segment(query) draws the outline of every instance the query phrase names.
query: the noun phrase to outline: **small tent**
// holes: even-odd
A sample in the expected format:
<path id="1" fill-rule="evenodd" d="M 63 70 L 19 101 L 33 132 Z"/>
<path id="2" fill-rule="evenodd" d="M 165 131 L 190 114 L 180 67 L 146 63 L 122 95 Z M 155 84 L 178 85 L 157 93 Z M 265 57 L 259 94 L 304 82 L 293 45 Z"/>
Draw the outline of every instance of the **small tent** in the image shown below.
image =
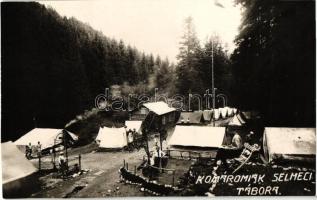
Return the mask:
<path id="1" fill-rule="evenodd" d="M 221 127 L 201 126 L 181 126 L 177 125 L 168 143 L 169 146 L 179 146 L 196 147 L 200 147 L 219 148 L 223 143 L 225 136 L 225 127 Z"/>
<path id="2" fill-rule="evenodd" d="M 228 116 L 231 116 L 235 113 L 233 113 L 233 108 L 228 107 L 228 114 L 227 112 Z"/>
<path id="3" fill-rule="evenodd" d="M 137 132 L 141 134 L 141 129 L 142 121 L 125 121 L 125 126 L 128 128 L 126 128 L 127 130 L 131 129 L 131 130 L 135 129 Z"/>
<path id="4" fill-rule="evenodd" d="M 127 146 L 127 137 L 125 128 L 116 128 L 100 127 L 96 140 L 99 144 L 100 149 L 101 148 L 108 149 L 121 149 Z"/>
<path id="5" fill-rule="evenodd" d="M 238 115 L 234 115 L 234 116 L 230 121 L 228 125 L 231 126 L 242 126 L 246 124 L 246 122 Z"/>
<path id="6" fill-rule="evenodd" d="M 219 109 L 215 109 L 214 112 L 214 119 L 217 120 L 220 118 L 220 110 Z"/>
<path id="7" fill-rule="evenodd" d="M 63 129 L 42 128 L 34 128 L 34 129 L 24 135 L 14 142 L 19 148 L 20 145 L 20 149 L 23 148 L 30 143 L 33 145 L 37 145 L 38 141 L 40 142 L 42 146 L 42 150 L 53 147 L 55 145 L 59 144 L 60 140 L 60 136 L 62 136 Z M 73 142 L 78 140 L 78 137 L 74 134 L 70 132 L 65 130 L 67 134 L 66 137 L 69 142 Z"/>
<path id="8" fill-rule="evenodd" d="M 38 171 L 29 160 L 27 160 L 24 154 L 11 142 L 1 143 L 2 159 L 2 181 L 3 187 L 4 197 L 17 197 L 17 192 L 21 192 L 22 189 L 26 189 L 28 187 L 35 187 L 34 180 L 33 182 L 34 177 L 33 175 Z"/>
<path id="9" fill-rule="evenodd" d="M 195 112 L 182 112 L 178 121 L 177 124 L 200 124 L 204 122 L 203 116 L 203 112 L 201 111 L 197 111 Z"/>
<path id="10" fill-rule="evenodd" d="M 224 108 L 219 108 L 219 113 L 220 111 L 221 118 L 223 118 L 223 119 L 227 117 L 228 110 L 225 106 Z"/>
<path id="11" fill-rule="evenodd" d="M 286 160 L 311 162 L 315 161 L 316 147 L 316 135 L 315 128 L 277 128 L 267 127 L 264 131 L 263 146 L 265 159 L 266 158 L 269 162 L 274 161 L 281 161 Z"/>
<path id="12" fill-rule="evenodd" d="M 213 115 L 213 111 L 211 110 L 204 110 L 203 113 L 203 117 L 204 121 L 208 121 L 207 122 L 211 121 Z"/>

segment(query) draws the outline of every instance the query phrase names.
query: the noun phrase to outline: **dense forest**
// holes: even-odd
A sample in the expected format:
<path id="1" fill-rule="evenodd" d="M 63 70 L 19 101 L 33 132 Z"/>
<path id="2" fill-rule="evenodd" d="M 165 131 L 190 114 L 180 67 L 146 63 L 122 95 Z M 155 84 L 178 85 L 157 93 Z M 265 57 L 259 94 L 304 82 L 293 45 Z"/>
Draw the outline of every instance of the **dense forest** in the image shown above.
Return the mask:
<path id="1" fill-rule="evenodd" d="M 265 121 L 266 126 L 290 126 L 297 127 L 306 126 L 315 127 L 316 103 L 315 105 L 316 93 L 316 65 L 315 61 L 316 51 L 316 43 L 315 36 L 316 32 L 315 21 L 315 1 L 300 1 L 250 0 L 237 0 L 237 3 L 243 6 L 243 17 L 238 36 L 236 38 L 236 43 L 237 47 L 233 53 L 231 58 L 234 78 L 232 96 L 237 105 L 243 109 L 255 109 L 260 111 Z"/>
<path id="2" fill-rule="evenodd" d="M 169 72 L 171 63 L 166 59 L 162 59 L 158 56 L 143 53 L 121 41 L 109 38 L 89 26 L 73 18 L 61 17 L 57 12 L 38 3 L 7 2 L 1 4 L 2 30 L 2 66 L 1 70 L 2 76 L 2 139 L 15 139 L 35 126 L 42 127 L 64 127 L 65 123 L 84 111 L 94 106 L 94 100 L 97 95 L 105 92 L 105 88 L 116 84 L 132 86 L 137 89 L 147 85 L 150 80 L 159 80 L 160 74 Z"/>
<path id="3" fill-rule="evenodd" d="M 158 87 L 160 92 L 169 95 L 194 93 L 203 94 L 208 88 L 211 92 L 211 55 L 213 49 L 216 92 L 227 95 L 229 105 L 242 109 L 260 111 L 266 126 L 315 126 L 315 1 L 310 1 L 236 0 L 236 4 L 243 6 L 243 16 L 241 25 L 235 41 L 236 45 L 234 52 L 230 55 L 220 36 L 213 35 L 203 45 L 197 38 L 193 19 L 189 17 L 184 20 L 184 32 L 179 45 L 178 63 L 174 64 L 155 55 L 142 52 L 120 40 L 110 38 L 74 18 L 61 17 L 57 12 L 38 3 L 1 3 L 2 53 L 1 67 L 2 103 L 2 140 L 13 140 L 35 126 L 61 128 L 77 115 L 94 107 L 94 100 L 97 95 L 105 92 L 105 88 L 120 84 L 123 94 L 131 92 L 135 93 L 152 92 L 154 87 Z M 217 102 L 217 108 L 222 102 Z"/>

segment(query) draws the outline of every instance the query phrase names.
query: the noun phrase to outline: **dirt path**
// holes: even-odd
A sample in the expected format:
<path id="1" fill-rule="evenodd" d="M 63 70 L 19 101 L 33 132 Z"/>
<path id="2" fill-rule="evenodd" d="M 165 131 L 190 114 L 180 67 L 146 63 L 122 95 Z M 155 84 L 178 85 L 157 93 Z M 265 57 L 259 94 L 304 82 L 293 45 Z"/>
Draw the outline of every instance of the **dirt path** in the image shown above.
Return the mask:
<path id="1" fill-rule="evenodd" d="M 130 152 L 94 152 L 82 154 L 82 169 L 89 169 L 89 172 L 80 176 L 64 181 L 60 179 L 55 179 L 49 175 L 43 178 L 49 186 L 37 193 L 32 195 L 32 197 L 52 198 L 75 197 L 94 197 L 117 196 L 144 196 L 136 186 L 126 185 L 119 183 L 119 175 L 118 171 L 121 166 L 123 166 L 123 159 L 133 170 L 135 165 L 140 164 L 145 154 L 143 150 Z M 68 159 L 77 161 L 76 160 L 73 155 Z M 120 190 L 117 190 L 118 186 Z"/>

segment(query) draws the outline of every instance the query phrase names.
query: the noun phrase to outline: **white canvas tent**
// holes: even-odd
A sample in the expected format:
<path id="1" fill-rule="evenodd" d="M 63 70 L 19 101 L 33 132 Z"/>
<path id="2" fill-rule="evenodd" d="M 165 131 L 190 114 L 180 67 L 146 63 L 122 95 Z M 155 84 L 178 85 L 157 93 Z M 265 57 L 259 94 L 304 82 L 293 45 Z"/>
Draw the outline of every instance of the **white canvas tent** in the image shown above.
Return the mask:
<path id="1" fill-rule="evenodd" d="M 99 145 L 100 148 L 111 149 L 121 149 L 127 146 L 127 139 L 126 132 L 125 128 L 116 128 L 100 127 L 98 134 L 96 138 L 96 141 L 98 141 Z"/>
<path id="2" fill-rule="evenodd" d="M 135 129 L 140 135 L 141 133 L 141 129 L 142 121 L 125 121 L 125 126 L 128 128 L 126 128 L 127 130 L 131 129 L 131 130 Z"/>
<path id="3" fill-rule="evenodd" d="M 29 144 L 30 143 L 33 145 L 37 145 L 38 141 L 40 142 L 42 146 L 42 150 L 49 148 L 54 146 L 54 144 L 59 144 L 55 142 L 57 141 L 59 137 L 58 135 L 62 133 L 63 129 L 42 128 L 34 128 L 34 129 L 24 135 L 14 142 L 15 145 L 20 146 L 25 146 Z M 69 137 L 67 138 L 70 138 L 75 141 L 78 140 L 78 137 L 74 134 L 68 131 L 65 132 L 67 132 Z"/>
<path id="4" fill-rule="evenodd" d="M 316 135 L 315 128 L 276 128 L 268 127 L 264 129 L 264 134 L 263 145 L 265 158 L 270 162 L 276 160 L 281 160 L 306 161 L 310 162 L 315 160 L 316 148 Z"/>
<path id="5" fill-rule="evenodd" d="M 220 127 L 200 126 L 176 126 L 176 127 L 168 143 L 169 146 L 177 146 L 198 147 L 204 147 L 219 148 L 223 143 L 225 136 L 225 127 Z"/>
<path id="6" fill-rule="evenodd" d="M 11 142 L 1 143 L 2 159 L 2 177 L 3 191 L 5 195 L 9 193 L 14 193 L 14 192 L 19 190 L 26 185 L 24 185 L 31 177 L 34 173 L 38 171 L 29 160 L 27 160 L 24 154 Z M 32 183 L 28 184 L 32 185 Z"/>
<path id="7" fill-rule="evenodd" d="M 222 118 L 226 118 L 227 116 L 228 109 L 225 107 L 223 108 L 219 108 L 219 111 Z"/>

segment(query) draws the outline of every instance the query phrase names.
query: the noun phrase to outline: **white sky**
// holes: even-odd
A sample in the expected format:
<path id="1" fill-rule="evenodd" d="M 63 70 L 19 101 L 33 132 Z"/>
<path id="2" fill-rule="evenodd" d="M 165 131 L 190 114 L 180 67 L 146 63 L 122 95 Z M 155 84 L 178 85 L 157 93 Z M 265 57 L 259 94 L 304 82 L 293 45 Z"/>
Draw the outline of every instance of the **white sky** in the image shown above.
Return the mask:
<path id="1" fill-rule="evenodd" d="M 184 28 L 184 19 L 189 16 L 192 16 L 196 29 L 197 35 L 201 42 L 205 42 L 207 37 L 215 33 L 219 35 L 223 42 L 228 43 L 230 53 L 235 47 L 233 41 L 238 32 L 238 28 L 241 18 L 241 12 L 239 7 L 235 7 L 232 0 L 218 0 L 225 8 L 216 6 L 217 0 L 104 0 L 95 0 L 91 1 L 41 1 L 40 3 L 53 7 L 60 15 L 70 17 L 72 16 L 83 22 L 90 24 L 95 29 L 103 32 L 106 36 L 123 40 L 125 44 L 129 44 L 146 53 L 153 53 L 155 57 L 158 53 L 162 58 L 168 57 L 170 61 L 176 62 L 176 56 L 178 53 L 179 44 Z"/>

